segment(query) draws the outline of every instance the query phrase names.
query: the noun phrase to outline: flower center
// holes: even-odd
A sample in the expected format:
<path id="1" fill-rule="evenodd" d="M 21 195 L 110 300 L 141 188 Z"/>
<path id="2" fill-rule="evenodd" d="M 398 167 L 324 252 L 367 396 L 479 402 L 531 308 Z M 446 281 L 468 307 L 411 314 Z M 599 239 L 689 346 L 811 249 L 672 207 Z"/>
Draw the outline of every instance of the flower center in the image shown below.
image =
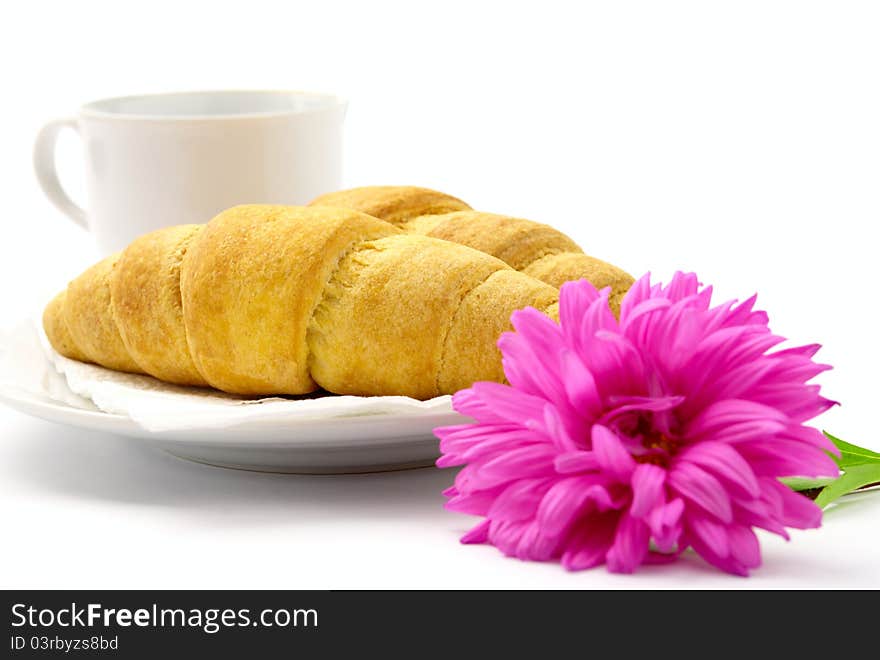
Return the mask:
<path id="1" fill-rule="evenodd" d="M 651 463 L 663 467 L 667 467 L 670 458 L 676 451 L 678 447 L 678 442 L 662 434 L 656 434 L 651 436 L 646 436 L 642 438 L 642 444 L 646 451 L 640 454 L 634 454 L 634 459 L 640 463 Z"/>
<path id="2" fill-rule="evenodd" d="M 663 467 L 668 467 L 669 461 L 677 452 L 681 445 L 681 441 L 673 433 L 659 430 L 651 413 L 638 413 L 619 429 L 624 436 L 629 438 L 628 448 L 636 462 L 643 463 L 651 463 Z"/>

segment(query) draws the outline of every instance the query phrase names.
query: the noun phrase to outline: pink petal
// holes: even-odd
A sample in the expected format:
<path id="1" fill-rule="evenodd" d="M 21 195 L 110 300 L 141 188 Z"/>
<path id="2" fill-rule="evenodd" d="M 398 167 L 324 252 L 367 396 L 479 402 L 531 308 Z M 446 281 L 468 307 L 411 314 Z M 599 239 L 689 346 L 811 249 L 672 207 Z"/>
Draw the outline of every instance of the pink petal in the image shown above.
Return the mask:
<path id="1" fill-rule="evenodd" d="M 717 429 L 710 433 L 698 437 L 703 440 L 709 439 L 730 444 L 773 436 L 786 430 L 790 424 L 773 420 L 753 420 L 740 423 L 736 423 Z"/>
<path id="2" fill-rule="evenodd" d="M 755 294 L 732 310 L 727 316 L 726 321 L 726 325 L 737 324 L 748 324 L 767 325 L 768 321 L 766 313 L 761 311 L 752 311 L 757 298 L 757 294 Z"/>
<path id="3" fill-rule="evenodd" d="M 674 409 L 684 401 L 686 397 L 680 396 L 652 397 L 628 396 L 616 396 L 614 397 L 609 397 L 609 405 L 614 406 L 602 419 L 603 422 L 609 422 L 619 418 L 623 414 L 635 411 L 665 411 Z"/>
<path id="4" fill-rule="evenodd" d="M 709 563 L 726 572 L 744 577 L 748 575 L 748 567 L 742 564 L 730 551 L 723 557 L 719 555 L 699 536 L 692 534 L 685 537 L 683 537 L 683 541 L 693 547 L 694 551 Z"/>
<path id="5" fill-rule="evenodd" d="M 821 524 L 822 518 L 822 510 L 814 502 L 804 495 L 793 491 L 783 484 L 775 480 L 768 480 L 761 482 L 765 487 L 776 491 L 782 503 L 782 522 L 785 526 L 800 529 L 818 528 Z"/>
<path id="6" fill-rule="evenodd" d="M 735 520 L 744 525 L 751 527 L 756 527 L 778 535 L 787 540 L 789 536 L 783 525 L 779 522 L 776 515 L 772 513 L 766 502 L 762 500 L 745 501 L 741 500 L 734 503 Z"/>
<path id="7" fill-rule="evenodd" d="M 786 428 L 784 436 L 789 439 L 789 437 L 816 447 L 822 450 L 833 454 L 838 457 L 841 455 L 840 451 L 834 443 L 823 433 L 814 428 L 803 426 L 790 425 Z"/>
<path id="8" fill-rule="evenodd" d="M 769 355 L 772 357 L 797 356 L 809 358 L 813 357 L 821 348 L 821 344 L 809 344 L 811 345 L 806 345 L 777 351 Z"/>
<path id="9" fill-rule="evenodd" d="M 533 522 L 529 520 L 523 521 L 511 521 L 491 519 L 488 532 L 488 541 L 503 553 L 508 556 L 516 556 L 520 541 L 523 535 Z"/>
<path id="10" fill-rule="evenodd" d="M 433 434 L 442 441 L 455 436 L 461 433 L 465 435 L 469 433 L 479 436 L 484 432 L 482 427 L 480 425 L 472 423 L 463 424 L 433 428 Z"/>
<path id="11" fill-rule="evenodd" d="M 674 465 L 668 476 L 668 482 L 671 487 L 686 499 L 701 507 L 706 511 L 714 515 L 723 522 L 729 523 L 732 519 L 732 513 L 730 497 L 722 485 L 715 477 L 692 463 L 682 461 Z"/>
<path id="12" fill-rule="evenodd" d="M 526 429 L 519 428 L 514 431 L 495 433 L 490 432 L 485 436 L 468 443 L 462 442 L 461 445 L 450 442 L 441 442 L 441 450 L 451 454 L 457 450 L 465 462 L 472 462 L 496 453 L 502 453 L 516 448 L 539 444 L 545 444 L 544 438 Z"/>
<path id="13" fill-rule="evenodd" d="M 680 552 L 672 552 L 674 551 L 666 552 L 659 552 L 651 550 L 650 549 L 643 563 L 645 565 L 666 565 L 674 562 L 680 557 Z"/>
<path id="14" fill-rule="evenodd" d="M 594 376 L 575 353 L 564 349 L 561 354 L 561 366 L 565 389 L 569 400 L 573 408 L 579 412 L 584 418 L 591 420 L 601 411 L 602 405 Z"/>
<path id="15" fill-rule="evenodd" d="M 754 532 L 748 527 L 744 525 L 732 525 L 727 528 L 727 533 L 730 546 L 730 553 L 739 563 L 748 568 L 757 568 L 761 563 L 760 546 L 757 538 Z"/>
<path id="16" fill-rule="evenodd" d="M 625 319 L 622 319 L 620 324 L 621 332 L 635 341 L 639 340 L 640 331 L 647 326 L 643 323 L 635 324 L 639 320 L 649 320 L 644 318 L 653 312 L 668 309 L 672 304 L 670 300 L 663 298 L 652 298 L 643 301 L 634 306 L 628 313 Z"/>
<path id="17" fill-rule="evenodd" d="M 473 477 L 479 468 L 478 464 L 468 464 L 459 470 L 458 474 L 455 476 L 453 488 L 457 491 L 456 494 L 469 493 L 475 490 Z"/>
<path id="18" fill-rule="evenodd" d="M 777 359 L 773 372 L 774 380 L 781 380 L 799 383 L 805 383 L 821 373 L 834 369 L 831 365 L 815 363 L 811 360 L 804 358 L 800 359 L 789 358 L 785 359 Z"/>
<path id="19" fill-rule="evenodd" d="M 490 509 L 496 498 L 498 493 L 496 489 L 480 491 L 464 494 L 458 494 L 451 497 L 444 505 L 447 510 L 473 515 L 486 515 Z"/>
<path id="20" fill-rule="evenodd" d="M 601 512 L 613 508 L 615 503 L 599 475 L 586 475 L 563 479 L 552 486 L 540 502 L 537 513 L 537 519 L 546 536 L 555 537 L 565 532 L 578 516 L 590 505 L 597 511 Z"/>
<path id="21" fill-rule="evenodd" d="M 461 465 L 467 462 L 460 455 L 454 454 L 447 454 L 439 457 L 435 462 L 436 467 L 440 468 L 444 468 Z"/>
<path id="22" fill-rule="evenodd" d="M 649 528 L 644 522 L 633 517 L 628 513 L 624 513 L 619 521 L 613 544 L 606 555 L 607 568 L 612 572 L 621 573 L 632 573 L 645 559 L 649 549 Z"/>
<path id="23" fill-rule="evenodd" d="M 663 291 L 663 295 L 673 301 L 676 301 L 686 297 L 695 295 L 700 285 L 696 273 L 686 273 L 678 270 L 674 275 L 668 286 Z"/>
<path id="24" fill-rule="evenodd" d="M 727 557 L 730 553 L 730 546 L 727 533 L 725 526 L 702 515 L 694 515 L 688 517 L 687 524 L 689 531 L 703 542 L 712 552 L 716 556 L 722 559 Z"/>
<path id="25" fill-rule="evenodd" d="M 702 411 L 698 415 L 689 425 L 687 431 L 687 436 L 694 436 L 707 435 L 733 424 L 749 421 L 756 421 L 761 422 L 769 420 L 785 423 L 789 422 L 787 415 L 772 407 L 751 401 L 745 400 L 733 399 L 714 402 Z"/>
<path id="26" fill-rule="evenodd" d="M 776 366 L 770 361 L 755 361 L 733 368 L 726 368 L 722 374 L 714 374 L 714 378 L 702 391 L 703 396 L 711 395 L 715 400 L 724 398 L 731 399 L 746 396 L 753 388 L 773 371 Z"/>
<path id="27" fill-rule="evenodd" d="M 600 297 L 598 291 L 588 280 L 583 279 L 564 283 L 560 289 L 559 315 L 561 328 L 567 345 L 576 349 L 580 349 L 578 332 L 583 314 L 590 304 Z"/>
<path id="28" fill-rule="evenodd" d="M 631 310 L 641 302 L 649 298 L 651 294 L 650 272 L 644 275 L 633 284 L 625 295 L 621 303 L 620 317 L 622 322 L 629 316 Z"/>
<path id="29" fill-rule="evenodd" d="M 434 433 L 441 441 L 441 450 L 459 451 L 470 446 L 474 443 L 480 442 L 489 437 L 493 437 L 498 434 L 522 432 L 522 426 L 507 422 L 503 424 L 485 423 L 471 423 L 453 426 L 435 428 Z"/>
<path id="30" fill-rule="evenodd" d="M 454 394 L 452 398 L 452 404 L 454 409 L 462 414 L 484 423 L 494 423 L 507 424 L 510 422 L 496 414 L 492 409 L 472 388 L 467 388 L 459 391 Z"/>
<path id="31" fill-rule="evenodd" d="M 464 544 L 481 544 L 486 542 L 488 538 L 488 532 L 490 523 L 488 519 L 486 519 L 477 524 L 477 525 L 461 537 L 460 542 Z"/>
<path id="32" fill-rule="evenodd" d="M 547 347 L 537 346 L 530 338 L 509 332 L 503 334 L 497 343 L 503 354 L 502 364 L 507 378 L 514 389 L 525 394 L 532 395 L 559 405 L 567 403 L 563 380 L 561 373 L 557 346 Z"/>
<path id="33" fill-rule="evenodd" d="M 560 326 L 550 318 L 541 312 L 533 308 L 525 308 L 514 312 L 511 316 L 511 322 L 516 331 L 516 335 L 522 338 L 532 349 L 537 356 L 548 356 L 555 355 L 558 349 L 563 343 L 563 335 Z"/>
<path id="34" fill-rule="evenodd" d="M 755 473 L 764 476 L 787 477 L 793 476 L 808 477 L 836 477 L 840 473 L 837 464 L 822 450 L 798 441 L 786 441 L 778 439 L 768 439 L 739 443 L 736 450 L 748 461 Z"/>
<path id="35" fill-rule="evenodd" d="M 787 408 L 786 412 L 794 423 L 803 423 L 817 416 L 835 406 L 840 404 L 836 401 L 831 400 L 817 395 L 815 398 L 800 397 L 801 405 L 793 405 Z M 807 386 L 803 389 L 818 395 L 819 386 Z"/>
<path id="36" fill-rule="evenodd" d="M 485 488 L 525 478 L 552 475 L 555 453 L 552 447 L 544 445 L 532 445 L 512 450 L 500 455 L 481 465 L 473 476 L 474 485 Z"/>
<path id="37" fill-rule="evenodd" d="M 507 421 L 523 424 L 530 419 L 542 419 L 545 400 L 535 396 L 527 394 L 505 385 L 492 382 L 476 382 L 471 388 L 475 395 L 486 405 L 491 406 L 491 410 L 498 416 Z M 456 409 L 460 412 L 468 414 L 467 410 Z"/>
<path id="38" fill-rule="evenodd" d="M 646 368 L 639 350 L 625 337 L 612 331 L 600 331 L 582 339 L 584 348 L 581 356 L 595 377 L 600 393 L 645 394 L 644 382 L 646 377 Z"/>
<path id="39" fill-rule="evenodd" d="M 518 542 L 515 552 L 515 556 L 521 559 L 527 559 L 535 561 L 545 561 L 556 555 L 560 543 L 559 539 L 547 537 L 542 529 L 535 521 L 531 521 L 523 530 Z"/>
<path id="40" fill-rule="evenodd" d="M 650 511 L 656 507 L 665 503 L 663 488 L 666 476 L 666 471 L 656 465 L 645 463 L 637 466 L 632 474 L 631 481 L 633 496 L 630 512 L 632 516 L 639 519 L 645 518 Z"/>
<path id="41" fill-rule="evenodd" d="M 728 445 L 718 442 L 701 442 L 693 445 L 684 450 L 679 456 L 679 460 L 687 461 L 707 470 L 724 481 L 728 486 L 744 495 L 755 497 L 761 493 L 757 478 L 749 465 L 737 451 Z"/>
<path id="42" fill-rule="evenodd" d="M 683 499 L 675 498 L 666 505 L 654 508 L 646 518 L 653 538 L 659 550 L 663 552 L 672 552 L 678 543 L 681 530 L 681 520 L 684 509 Z"/>
<path id="43" fill-rule="evenodd" d="M 575 473 L 579 472 L 594 471 L 598 466 L 598 462 L 593 451 L 572 451 L 558 455 L 554 461 L 554 466 L 557 472 L 561 474 Z"/>
<path id="44" fill-rule="evenodd" d="M 604 563 L 606 555 L 613 542 L 619 514 L 614 511 L 609 513 L 591 515 L 576 526 L 564 542 L 564 548 L 561 558 L 562 565 L 568 570 L 583 570 Z"/>
<path id="45" fill-rule="evenodd" d="M 710 382 L 717 376 L 737 366 L 768 361 L 758 359 L 769 349 L 785 340 L 768 332 L 766 328 L 751 326 L 735 326 L 721 329 L 703 338 L 698 345 L 688 366 L 691 371 L 697 372 L 700 377 L 695 383 Z"/>
<path id="46" fill-rule="evenodd" d="M 601 469 L 614 477 L 621 482 L 627 483 L 636 466 L 636 462 L 623 445 L 618 436 L 606 427 L 597 424 L 593 426 L 592 435 L 592 445 L 594 453 Z"/>
<path id="47" fill-rule="evenodd" d="M 556 407 L 549 403 L 544 406 L 544 427 L 551 438 L 555 447 L 560 451 L 569 451 L 578 449 L 578 444 L 573 438 L 563 419 L 563 415 Z"/>
<path id="48" fill-rule="evenodd" d="M 586 310 L 581 319 L 580 326 L 580 339 L 582 347 L 585 338 L 592 337 L 598 332 L 604 330 L 619 332 L 618 323 L 610 309 L 608 301 L 610 290 L 606 288 L 599 292 L 600 296 L 597 300 L 593 301 Z"/>
<path id="49" fill-rule="evenodd" d="M 494 499 L 486 514 L 490 519 L 501 519 L 511 521 L 516 521 L 533 518 L 541 501 L 552 483 L 546 479 L 522 479 L 507 486 Z"/>
<path id="50" fill-rule="evenodd" d="M 703 328 L 697 315 L 688 300 L 682 300 L 672 305 L 661 317 L 654 319 L 650 327 L 650 336 L 646 338 L 645 346 L 659 363 L 670 371 L 680 369 L 681 365 L 687 362 L 692 355 L 695 347 L 699 342 Z"/>

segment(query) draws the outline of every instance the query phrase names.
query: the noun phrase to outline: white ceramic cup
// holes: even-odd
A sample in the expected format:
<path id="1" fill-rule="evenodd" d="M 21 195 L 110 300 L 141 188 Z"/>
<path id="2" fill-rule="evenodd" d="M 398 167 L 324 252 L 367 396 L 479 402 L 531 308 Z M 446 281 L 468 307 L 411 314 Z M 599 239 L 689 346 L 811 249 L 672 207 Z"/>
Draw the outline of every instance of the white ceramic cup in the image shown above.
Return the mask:
<path id="1" fill-rule="evenodd" d="M 288 91 L 207 91 L 122 97 L 97 101 L 83 106 L 75 118 L 52 121 L 37 134 L 33 160 L 38 181 L 51 201 L 72 220 L 94 234 L 99 251 L 105 255 L 121 249 L 138 236 L 155 229 L 177 224 L 206 222 L 223 209 L 242 203 L 304 204 L 320 194 L 340 187 L 342 159 L 342 125 L 347 104 L 333 95 Z M 73 202 L 61 186 L 55 166 L 56 137 L 63 128 L 72 128 L 84 139 L 87 211 Z"/>

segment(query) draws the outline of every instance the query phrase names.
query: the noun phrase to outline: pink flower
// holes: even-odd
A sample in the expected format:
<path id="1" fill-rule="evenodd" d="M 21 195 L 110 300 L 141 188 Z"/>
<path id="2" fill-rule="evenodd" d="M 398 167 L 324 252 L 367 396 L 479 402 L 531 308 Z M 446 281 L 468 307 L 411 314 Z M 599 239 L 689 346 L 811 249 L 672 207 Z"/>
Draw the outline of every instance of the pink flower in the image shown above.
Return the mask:
<path id="1" fill-rule="evenodd" d="M 442 453 L 437 466 L 465 465 L 446 494 L 448 509 L 484 517 L 461 541 L 493 544 L 507 555 L 538 561 L 559 558 L 566 569 L 579 570 L 605 563 L 610 571 L 629 573 L 645 562 L 672 560 L 689 546 L 715 567 L 743 576 L 760 564 L 759 542 L 752 528 L 761 528 L 788 538 L 786 528 L 812 528 L 821 525 L 821 509 L 779 482 L 779 476 L 837 476 L 838 467 L 826 452 L 838 453 L 833 444 L 805 422 L 835 404 L 806 382 L 829 367 L 812 361 L 818 344 L 768 352 L 784 340 L 769 331 L 767 313 L 752 310 L 756 299 L 710 307 L 711 287 L 700 288 L 696 275 L 677 273 L 668 286 L 652 285 L 648 274 L 637 282 L 622 301 L 619 323 L 608 306 L 608 289 L 599 292 L 587 281 L 565 283 L 561 290 L 559 325 L 533 308 L 513 313 L 514 331 L 498 340 L 509 385 L 481 382 L 454 395 L 454 409 L 477 420 L 473 423 L 436 429 Z"/>

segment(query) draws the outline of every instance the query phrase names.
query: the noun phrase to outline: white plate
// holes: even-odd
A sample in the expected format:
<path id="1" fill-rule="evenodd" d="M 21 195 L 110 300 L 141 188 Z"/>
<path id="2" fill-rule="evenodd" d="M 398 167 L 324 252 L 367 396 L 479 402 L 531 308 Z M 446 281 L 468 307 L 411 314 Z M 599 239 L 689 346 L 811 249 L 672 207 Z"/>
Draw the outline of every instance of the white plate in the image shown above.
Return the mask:
<path id="1" fill-rule="evenodd" d="M 429 466 L 439 456 L 438 441 L 431 431 L 438 426 L 460 423 L 466 419 L 453 411 L 449 405 L 434 406 L 431 410 L 366 414 L 354 416 L 260 418 L 244 417 L 239 421 L 218 427 L 216 422 L 184 428 L 149 430 L 129 416 L 104 412 L 70 390 L 47 356 L 35 352 L 20 329 L 0 341 L 0 352 L 5 352 L 7 359 L 0 367 L 0 401 L 23 413 L 61 424 L 142 439 L 178 457 L 218 466 L 261 471 L 318 474 L 383 471 Z M 8 359 L 12 353 L 16 354 L 15 365 Z M 27 361 L 19 357 L 30 351 Z"/>
<path id="2" fill-rule="evenodd" d="M 308 473 L 347 473 L 406 469 L 431 465 L 438 455 L 438 442 L 431 432 L 434 427 L 463 421 L 456 413 L 415 415 L 378 415 L 320 420 L 306 420 L 280 425 L 253 422 L 221 429 L 213 428 L 153 432 L 147 430 L 125 416 L 81 409 L 38 397 L 28 392 L 3 386 L 0 390 L 0 401 L 23 413 L 46 420 L 81 428 L 143 439 L 178 457 L 224 467 L 273 472 Z"/>

